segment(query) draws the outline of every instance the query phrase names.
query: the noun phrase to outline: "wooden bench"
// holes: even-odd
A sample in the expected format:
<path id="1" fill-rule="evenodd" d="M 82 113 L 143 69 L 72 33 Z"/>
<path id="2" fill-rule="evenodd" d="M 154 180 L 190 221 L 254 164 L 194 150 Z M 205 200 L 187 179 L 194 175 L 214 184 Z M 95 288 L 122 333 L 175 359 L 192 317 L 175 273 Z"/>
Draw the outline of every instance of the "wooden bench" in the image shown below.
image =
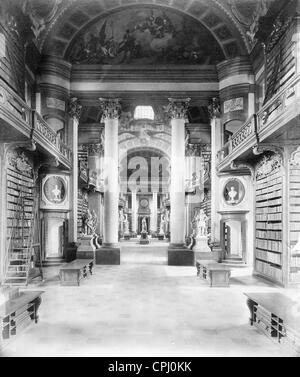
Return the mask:
<path id="1" fill-rule="evenodd" d="M 216 262 L 212 260 L 196 260 L 197 276 L 208 281 L 211 287 L 230 287 L 229 280 L 231 272 L 229 267 Z"/>
<path id="2" fill-rule="evenodd" d="M 280 293 L 272 292 L 260 293 L 244 293 L 247 298 L 247 304 L 250 311 L 250 324 L 253 325 L 270 338 L 293 352 L 298 356 L 300 356 L 300 302 L 292 299 Z"/>
<path id="3" fill-rule="evenodd" d="M 88 274 L 92 275 L 93 271 L 92 270 L 94 265 L 94 261 L 93 260 L 85 259 L 77 259 L 69 263 L 63 265 L 60 269 L 60 275 L 61 285 L 68 286 L 79 286 L 80 284 L 80 279 L 85 278 L 89 275 Z"/>
<path id="4" fill-rule="evenodd" d="M 38 323 L 38 310 L 41 303 L 41 296 L 45 291 L 25 291 L 19 291 L 13 296 L 0 306 L 0 347 L 5 347 L 5 345 L 24 329 L 33 322 Z"/>

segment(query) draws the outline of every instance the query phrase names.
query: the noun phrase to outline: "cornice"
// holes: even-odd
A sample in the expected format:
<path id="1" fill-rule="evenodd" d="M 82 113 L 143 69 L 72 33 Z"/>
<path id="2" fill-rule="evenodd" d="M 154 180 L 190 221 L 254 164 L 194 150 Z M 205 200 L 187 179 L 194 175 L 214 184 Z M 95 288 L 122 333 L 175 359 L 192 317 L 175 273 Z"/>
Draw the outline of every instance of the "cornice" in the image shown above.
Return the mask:
<path id="1" fill-rule="evenodd" d="M 244 56 L 240 56 L 235 58 L 226 60 L 218 64 L 217 67 L 218 76 L 219 80 L 221 80 L 229 77 L 232 76 L 243 74 L 253 74 L 252 66 L 250 61 L 248 57 Z"/>
<path id="2" fill-rule="evenodd" d="M 102 65 L 77 65 L 72 68 L 71 78 L 73 82 L 83 82 L 87 81 L 91 82 L 101 80 L 101 82 L 112 82 L 116 81 L 121 82 L 183 82 L 203 82 L 214 83 L 218 81 L 217 71 L 215 66 L 211 65 L 203 66 L 159 66 L 134 66 L 124 65 L 120 66 Z"/>

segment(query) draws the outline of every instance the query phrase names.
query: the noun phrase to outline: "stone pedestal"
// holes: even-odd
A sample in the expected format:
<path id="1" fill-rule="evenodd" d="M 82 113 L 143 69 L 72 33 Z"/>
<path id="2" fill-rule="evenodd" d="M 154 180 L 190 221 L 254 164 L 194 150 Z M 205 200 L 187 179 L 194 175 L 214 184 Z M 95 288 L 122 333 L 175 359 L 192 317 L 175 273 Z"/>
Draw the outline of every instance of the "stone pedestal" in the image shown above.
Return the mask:
<path id="1" fill-rule="evenodd" d="M 101 248 L 96 250 L 96 264 L 99 265 L 120 265 L 120 248 L 117 247 L 103 246 Z"/>
<path id="2" fill-rule="evenodd" d="M 194 252 L 209 253 L 211 252 L 211 250 L 208 245 L 208 240 L 207 236 L 199 236 L 195 238 L 195 244 L 193 248 L 193 250 Z"/>
<path id="3" fill-rule="evenodd" d="M 95 238 L 91 235 L 89 236 L 84 236 L 81 238 L 79 246 L 77 250 L 77 259 L 95 259 L 95 253 L 96 249 L 93 243 L 93 238 Z"/>
<path id="4" fill-rule="evenodd" d="M 186 247 L 184 246 L 178 246 L 170 245 L 168 249 L 168 265 L 171 266 L 194 266 L 195 261 L 194 260 L 194 252 Z"/>
<path id="5" fill-rule="evenodd" d="M 147 244 L 151 243 L 150 242 L 149 239 L 148 234 L 147 232 L 143 232 L 141 233 L 140 244 L 144 245 Z"/>
<path id="6" fill-rule="evenodd" d="M 194 252 L 194 255 L 195 261 L 200 260 L 213 260 L 217 262 L 219 262 L 219 253 L 215 251 L 212 251 L 208 252 Z"/>

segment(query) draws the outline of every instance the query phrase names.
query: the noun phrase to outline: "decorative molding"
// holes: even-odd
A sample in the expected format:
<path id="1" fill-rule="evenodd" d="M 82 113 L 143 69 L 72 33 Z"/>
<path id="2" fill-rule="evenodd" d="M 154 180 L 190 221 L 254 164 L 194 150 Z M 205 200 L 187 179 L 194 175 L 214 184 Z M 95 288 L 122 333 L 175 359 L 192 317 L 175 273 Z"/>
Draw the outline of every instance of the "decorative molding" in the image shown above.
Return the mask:
<path id="1" fill-rule="evenodd" d="M 291 155 L 290 164 L 293 165 L 300 165 L 300 146 L 299 146 L 296 151 L 294 151 Z"/>
<path id="2" fill-rule="evenodd" d="M 72 97 L 69 102 L 68 107 L 68 113 L 70 117 L 75 118 L 78 120 L 80 119 L 81 114 L 82 110 L 82 106 L 79 101 L 78 98 L 74 97 Z"/>
<path id="3" fill-rule="evenodd" d="M 102 110 L 102 119 L 106 120 L 109 119 L 119 119 L 121 114 L 121 106 L 120 101 L 122 101 L 118 98 L 111 99 L 107 98 L 99 98 L 101 110 Z"/>
<path id="4" fill-rule="evenodd" d="M 230 169 L 233 170 L 237 170 L 248 169 L 250 171 L 252 179 L 256 178 L 255 177 L 255 168 L 250 164 L 244 162 L 236 161 L 232 161 L 230 165 Z"/>
<path id="5" fill-rule="evenodd" d="M 20 151 L 13 150 L 9 150 L 7 153 L 7 161 L 10 166 L 16 169 L 21 172 L 29 173 L 33 174 L 33 165 L 25 154 L 24 152 Z"/>
<path id="6" fill-rule="evenodd" d="M 276 145 L 264 143 L 261 143 L 256 145 L 252 148 L 254 156 L 255 155 L 260 155 L 264 153 L 265 152 L 272 152 L 276 154 L 279 154 L 283 160 L 284 152 L 284 151 L 282 147 Z"/>
<path id="7" fill-rule="evenodd" d="M 218 97 L 214 97 L 209 101 L 208 110 L 208 111 L 210 119 L 212 119 L 220 116 L 221 111 L 220 102 L 219 98 Z"/>
<path id="8" fill-rule="evenodd" d="M 281 167 L 283 163 L 282 156 L 278 154 L 273 154 L 275 155 L 264 155 L 263 157 L 256 167 L 256 179 L 259 177 L 264 176 L 268 176 L 271 172 L 280 168 L 282 168 Z"/>
<path id="9" fill-rule="evenodd" d="M 240 111 L 244 109 L 244 101 L 243 97 L 237 97 L 239 98 L 235 98 L 224 101 L 224 114 L 235 111 Z"/>
<path id="10" fill-rule="evenodd" d="M 165 110 L 171 119 L 186 119 L 187 117 L 187 113 L 189 104 L 191 100 L 191 98 L 184 98 L 180 99 L 168 98 L 169 102 L 169 103 L 165 108 Z"/>

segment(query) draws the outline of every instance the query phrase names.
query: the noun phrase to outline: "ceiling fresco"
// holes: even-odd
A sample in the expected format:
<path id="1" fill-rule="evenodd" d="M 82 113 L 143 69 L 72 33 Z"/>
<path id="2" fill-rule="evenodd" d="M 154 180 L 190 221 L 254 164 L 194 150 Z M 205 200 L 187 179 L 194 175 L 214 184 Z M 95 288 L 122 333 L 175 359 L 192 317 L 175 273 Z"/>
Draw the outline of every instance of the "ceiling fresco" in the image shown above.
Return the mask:
<path id="1" fill-rule="evenodd" d="M 68 60 L 75 64 L 109 64 L 113 65 L 126 64 L 214 64 L 224 59 L 224 55 L 219 45 L 210 32 L 203 26 L 190 17 L 181 15 L 175 11 L 145 7 L 134 9 L 124 9 L 109 15 L 95 23 L 76 37 L 67 54 Z"/>

